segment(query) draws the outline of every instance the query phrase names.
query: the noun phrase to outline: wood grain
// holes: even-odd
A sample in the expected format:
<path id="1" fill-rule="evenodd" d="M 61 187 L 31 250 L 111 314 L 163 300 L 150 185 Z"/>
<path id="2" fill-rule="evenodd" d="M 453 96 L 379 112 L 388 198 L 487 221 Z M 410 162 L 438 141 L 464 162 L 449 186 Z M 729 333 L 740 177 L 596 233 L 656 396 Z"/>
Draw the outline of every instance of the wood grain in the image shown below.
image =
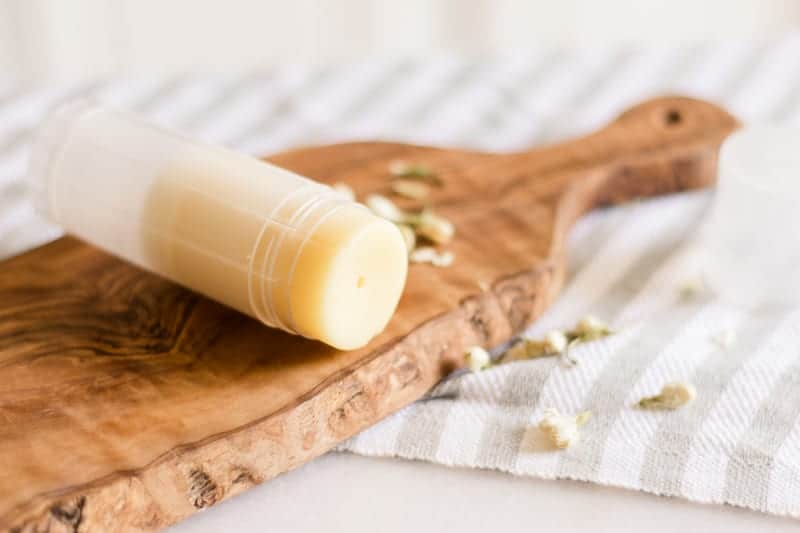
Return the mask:
<path id="1" fill-rule="evenodd" d="M 713 182 L 719 145 L 738 123 L 716 105 L 677 96 L 650 101 L 630 110 L 601 131 L 567 143 L 514 154 L 491 154 L 386 143 L 357 143 L 296 150 L 271 157 L 271 161 L 321 181 L 350 183 L 360 195 L 388 189 L 388 164 L 398 158 L 430 165 L 446 185 L 433 193 L 433 206 L 456 223 L 455 265 L 444 270 L 425 265 L 412 265 L 404 297 L 388 329 L 366 348 L 346 353 L 274 330 L 68 237 L 0 264 L 0 527 L 15 531 L 154 531 L 307 461 L 415 399 L 460 364 L 465 346 L 499 344 L 532 322 L 556 298 L 565 274 L 564 242 L 571 224 L 590 208 L 642 197 L 707 186 Z"/>

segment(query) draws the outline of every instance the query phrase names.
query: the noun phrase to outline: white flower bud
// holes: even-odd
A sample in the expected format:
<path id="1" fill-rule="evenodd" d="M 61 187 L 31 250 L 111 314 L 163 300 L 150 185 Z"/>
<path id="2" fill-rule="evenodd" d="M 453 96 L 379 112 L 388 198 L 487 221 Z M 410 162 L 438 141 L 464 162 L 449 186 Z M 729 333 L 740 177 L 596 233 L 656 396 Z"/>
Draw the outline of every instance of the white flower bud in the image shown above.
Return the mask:
<path id="1" fill-rule="evenodd" d="M 591 416 L 591 412 L 587 411 L 580 413 L 575 416 L 563 415 L 556 410 L 551 408 L 545 410 L 542 419 L 539 423 L 538 427 L 549 439 L 554 446 L 560 449 L 564 449 L 575 443 L 579 438 L 579 428 L 587 422 Z"/>
<path id="2" fill-rule="evenodd" d="M 444 244 L 450 241 L 453 237 L 455 233 L 455 226 L 448 220 L 428 210 L 424 210 L 419 216 L 415 224 L 417 234 L 428 239 L 437 244 Z"/>
<path id="3" fill-rule="evenodd" d="M 539 356 L 544 354 L 544 349 L 541 343 L 527 339 L 520 339 L 520 340 L 511 345 L 503 354 L 500 359 L 503 362 L 508 362 L 527 359 Z"/>
<path id="4" fill-rule="evenodd" d="M 422 164 L 414 164 L 401 160 L 394 160 L 389 165 L 389 171 L 392 176 L 399 177 L 427 177 L 432 176 L 431 170 L 426 166 Z"/>
<path id="5" fill-rule="evenodd" d="M 415 249 L 416 243 L 416 235 L 413 229 L 409 226 L 405 224 L 397 224 L 405 242 L 407 250 L 409 254 Z"/>
<path id="6" fill-rule="evenodd" d="M 664 385 L 661 391 L 658 395 L 643 398 L 639 401 L 638 406 L 647 409 L 675 409 L 684 406 L 693 401 L 696 396 L 696 391 L 693 385 L 686 383 L 675 382 Z"/>
<path id="7" fill-rule="evenodd" d="M 547 353 L 556 355 L 564 352 L 568 344 L 568 339 L 564 332 L 557 330 L 552 330 L 545 336 L 544 347 Z"/>
<path id="8" fill-rule="evenodd" d="M 426 198 L 430 192 L 430 186 L 423 182 L 406 180 L 396 180 L 392 182 L 391 187 L 392 192 L 400 196 L 415 200 L 421 200 Z"/>
<path id="9" fill-rule="evenodd" d="M 567 334 L 573 338 L 578 338 L 583 341 L 590 341 L 602 338 L 611 334 L 611 330 L 606 323 L 593 316 L 589 315 L 580 320 L 574 329 Z"/>
<path id="10" fill-rule="evenodd" d="M 407 217 L 407 213 L 406 213 L 398 207 L 389 199 L 384 196 L 376 194 L 372 194 L 367 197 L 365 203 L 372 212 L 378 216 L 397 223 L 402 223 L 406 221 Z"/>
<path id="11" fill-rule="evenodd" d="M 409 260 L 413 263 L 428 263 L 434 266 L 441 267 L 451 266 L 454 260 L 454 256 L 451 252 L 447 251 L 440 253 L 434 248 L 429 246 L 424 246 L 414 249 L 409 256 Z"/>
<path id="12" fill-rule="evenodd" d="M 467 367 L 473 372 L 477 372 L 486 369 L 491 365 L 491 359 L 489 354 L 486 350 L 479 346 L 472 346 L 465 352 L 464 356 Z"/>

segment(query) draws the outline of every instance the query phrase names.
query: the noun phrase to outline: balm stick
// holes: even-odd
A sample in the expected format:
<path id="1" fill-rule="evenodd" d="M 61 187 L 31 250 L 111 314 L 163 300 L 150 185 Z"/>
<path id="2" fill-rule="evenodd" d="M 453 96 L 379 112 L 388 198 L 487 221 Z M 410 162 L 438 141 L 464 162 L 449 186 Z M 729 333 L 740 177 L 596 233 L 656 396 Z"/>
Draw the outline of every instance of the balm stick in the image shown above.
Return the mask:
<path id="1" fill-rule="evenodd" d="M 328 187 L 254 158 L 198 142 L 150 124 L 124 112 L 106 109 L 83 100 L 63 107 L 46 121 L 34 146 L 29 167 L 29 178 L 39 209 L 73 235 L 275 327 L 324 342 L 341 349 L 358 349 L 384 329 L 399 302 L 407 272 L 407 254 L 401 232 L 391 223 L 373 215 L 368 209 L 339 195 Z"/>

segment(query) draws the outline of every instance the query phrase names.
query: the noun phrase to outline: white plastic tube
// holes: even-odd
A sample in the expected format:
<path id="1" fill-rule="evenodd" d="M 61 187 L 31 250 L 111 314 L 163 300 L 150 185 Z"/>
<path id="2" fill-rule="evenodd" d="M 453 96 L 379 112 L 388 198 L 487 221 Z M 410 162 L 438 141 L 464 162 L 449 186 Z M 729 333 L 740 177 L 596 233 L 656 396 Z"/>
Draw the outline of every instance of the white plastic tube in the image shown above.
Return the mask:
<path id="1" fill-rule="evenodd" d="M 396 227 L 327 187 L 263 161 L 199 142 L 155 126 L 124 112 L 102 108 L 91 102 L 77 101 L 62 107 L 46 121 L 33 147 L 28 174 L 38 208 L 68 232 L 109 252 L 254 317 L 268 325 L 322 341 L 344 350 L 360 347 L 385 328 L 399 300 L 406 278 L 407 262 L 404 241 Z"/>

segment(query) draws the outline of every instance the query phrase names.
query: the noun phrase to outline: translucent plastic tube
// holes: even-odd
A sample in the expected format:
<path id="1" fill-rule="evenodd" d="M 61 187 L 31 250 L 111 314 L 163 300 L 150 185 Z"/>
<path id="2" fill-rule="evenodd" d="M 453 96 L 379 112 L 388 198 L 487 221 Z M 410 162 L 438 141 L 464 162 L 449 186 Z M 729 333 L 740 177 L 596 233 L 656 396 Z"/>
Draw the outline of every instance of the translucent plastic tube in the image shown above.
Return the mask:
<path id="1" fill-rule="evenodd" d="M 46 121 L 33 148 L 29 169 L 29 180 L 39 209 L 71 234 L 142 267 L 166 277 L 258 319 L 268 325 L 347 349 L 360 347 L 385 328 L 397 304 L 405 282 L 407 263 L 404 241 L 396 227 L 327 187 L 275 166 L 156 127 L 129 114 L 104 108 L 88 101 L 76 101 L 61 108 Z"/>

